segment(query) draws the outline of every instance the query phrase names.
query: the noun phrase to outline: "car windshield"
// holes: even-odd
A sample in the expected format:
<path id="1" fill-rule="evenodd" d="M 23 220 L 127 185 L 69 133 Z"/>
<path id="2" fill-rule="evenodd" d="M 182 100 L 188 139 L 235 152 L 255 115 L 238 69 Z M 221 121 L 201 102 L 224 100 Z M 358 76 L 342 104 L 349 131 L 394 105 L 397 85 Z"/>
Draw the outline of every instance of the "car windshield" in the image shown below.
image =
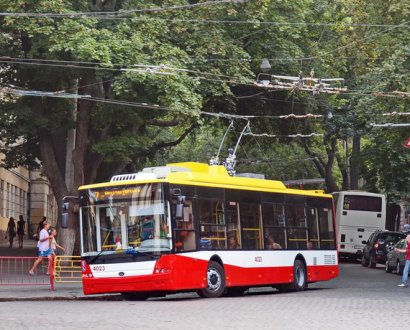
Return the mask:
<path id="1" fill-rule="evenodd" d="M 164 201 L 162 185 L 157 183 L 134 186 L 106 187 L 97 189 L 88 189 L 83 195 L 88 203 L 81 208 L 81 219 L 83 236 L 82 247 L 83 255 L 94 255 L 118 253 L 149 252 L 160 253 L 170 251 L 171 247 L 171 238 L 167 214 L 168 207 Z"/>
<path id="2" fill-rule="evenodd" d="M 395 241 L 395 242 L 403 238 L 404 235 L 403 235 L 399 233 L 382 233 L 379 238 L 379 240 L 386 241 Z"/>

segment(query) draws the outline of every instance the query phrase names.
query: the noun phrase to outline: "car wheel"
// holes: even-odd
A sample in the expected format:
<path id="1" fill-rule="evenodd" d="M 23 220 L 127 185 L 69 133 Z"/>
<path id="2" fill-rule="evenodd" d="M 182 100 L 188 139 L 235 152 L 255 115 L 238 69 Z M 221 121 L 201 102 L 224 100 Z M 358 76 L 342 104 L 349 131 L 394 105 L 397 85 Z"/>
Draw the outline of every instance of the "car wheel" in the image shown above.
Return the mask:
<path id="1" fill-rule="evenodd" d="M 388 262 L 386 259 L 385 266 L 385 272 L 387 273 L 391 273 L 392 272 L 392 268 L 391 270 L 388 264 Z"/>
<path id="2" fill-rule="evenodd" d="M 369 261 L 365 258 L 364 253 L 362 256 L 361 263 L 363 267 L 368 267 L 369 263 Z"/>
<path id="3" fill-rule="evenodd" d="M 401 275 L 402 275 L 403 270 L 401 266 L 400 267 L 400 263 L 398 259 L 397 261 L 396 266 L 396 274 Z"/>
<path id="4" fill-rule="evenodd" d="M 386 243 L 385 248 L 385 252 L 387 253 L 393 250 L 395 243 L 392 241 L 390 241 Z"/>
<path id="5" fill-rule="evenodd" d="M 198 295 L 204 298 L 213 298 L 220 297 L 224 293 L 225 289 L 225 273 L 223 267 L 219 263 L 214 261 L 210 261 L 208 266 L 206 278 L 207 278 L 207 288 L 203 289 L 197 291 Z"/>

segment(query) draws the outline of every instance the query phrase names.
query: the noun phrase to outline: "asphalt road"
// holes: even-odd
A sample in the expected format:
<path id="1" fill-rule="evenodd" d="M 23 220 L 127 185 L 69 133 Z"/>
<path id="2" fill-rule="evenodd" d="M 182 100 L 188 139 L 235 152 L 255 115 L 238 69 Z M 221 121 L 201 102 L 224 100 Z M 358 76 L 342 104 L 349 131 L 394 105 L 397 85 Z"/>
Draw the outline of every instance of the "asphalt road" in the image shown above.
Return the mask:
<path id="1" fill-rule="evenodd" d="M 0 329 L 152 329 L 345 329 L 367 329 L 406 328 L 410 320 L 410 288 L 397 288 L 401 278 L 394 274 L 386 274 L 381 264 L 377 269 L 364 268 L 359 264 L 342 263 L 340 267 L 340 276 L 332 281 L 313 284 L 305 292 L 291 293 L 280 293 L 270 288 L 256 288 L 240 297 L 230 298 L 203 299 L 194 294 L 182 294 L 172 295 L 162 298 L 150 299 L 144 302 L 116 301 L 22 301 L 0 303 Z"/>

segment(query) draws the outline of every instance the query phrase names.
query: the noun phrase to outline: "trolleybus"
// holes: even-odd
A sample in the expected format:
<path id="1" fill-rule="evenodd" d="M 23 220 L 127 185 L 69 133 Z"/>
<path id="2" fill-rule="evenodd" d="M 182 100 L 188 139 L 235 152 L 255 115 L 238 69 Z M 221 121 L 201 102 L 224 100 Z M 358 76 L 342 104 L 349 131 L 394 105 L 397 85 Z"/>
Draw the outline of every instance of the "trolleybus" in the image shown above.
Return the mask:
<path id="1" fill-rule="evenodd" d="M 303 291 L 309 283 L 330 280 L 338 276 L 338 264 L 332 196 L 319 191 L 305 191 L 286 188 L 282 182 L 277 181 L 229 175 L 224 166 L 188 162 L 170 164 L 166 166 L 149 168 L 135 174 L 114 176 L 110 182 L 81 186 L 79 191 L 83 290 L 85 294 L 112 293 L 122 293 L 127 299 L 144 299 L 178 292 L 195 291 L 202 297 L 215 297 L 241 294 L 250 287 L 271 286 L 281 291 Z"/>

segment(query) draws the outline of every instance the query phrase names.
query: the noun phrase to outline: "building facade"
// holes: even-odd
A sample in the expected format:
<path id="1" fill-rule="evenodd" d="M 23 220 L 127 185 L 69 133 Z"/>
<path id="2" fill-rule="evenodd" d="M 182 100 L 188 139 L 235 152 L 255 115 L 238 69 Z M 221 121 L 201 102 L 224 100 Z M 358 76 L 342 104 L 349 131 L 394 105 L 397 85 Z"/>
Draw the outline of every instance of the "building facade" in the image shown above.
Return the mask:
<path id="1" fill-rule="evenodd" d="M 7 228 L 7 224 L 11 216 L 17 222 L 21 214 L 26 222 L 26 227 L 25 231 L 27 237 L 31 238 L 36 231 L 37 225 L 45 215 L 54 225 L 57 220 L 58 209 L 57 204 L 48 181 L 44 176 L 42 176 L 40 171 L 31 171 L 23 167 L 19 167 L 14 169 L 10 169 L 0 168 L 0 230 L 4 232 Z"/>

